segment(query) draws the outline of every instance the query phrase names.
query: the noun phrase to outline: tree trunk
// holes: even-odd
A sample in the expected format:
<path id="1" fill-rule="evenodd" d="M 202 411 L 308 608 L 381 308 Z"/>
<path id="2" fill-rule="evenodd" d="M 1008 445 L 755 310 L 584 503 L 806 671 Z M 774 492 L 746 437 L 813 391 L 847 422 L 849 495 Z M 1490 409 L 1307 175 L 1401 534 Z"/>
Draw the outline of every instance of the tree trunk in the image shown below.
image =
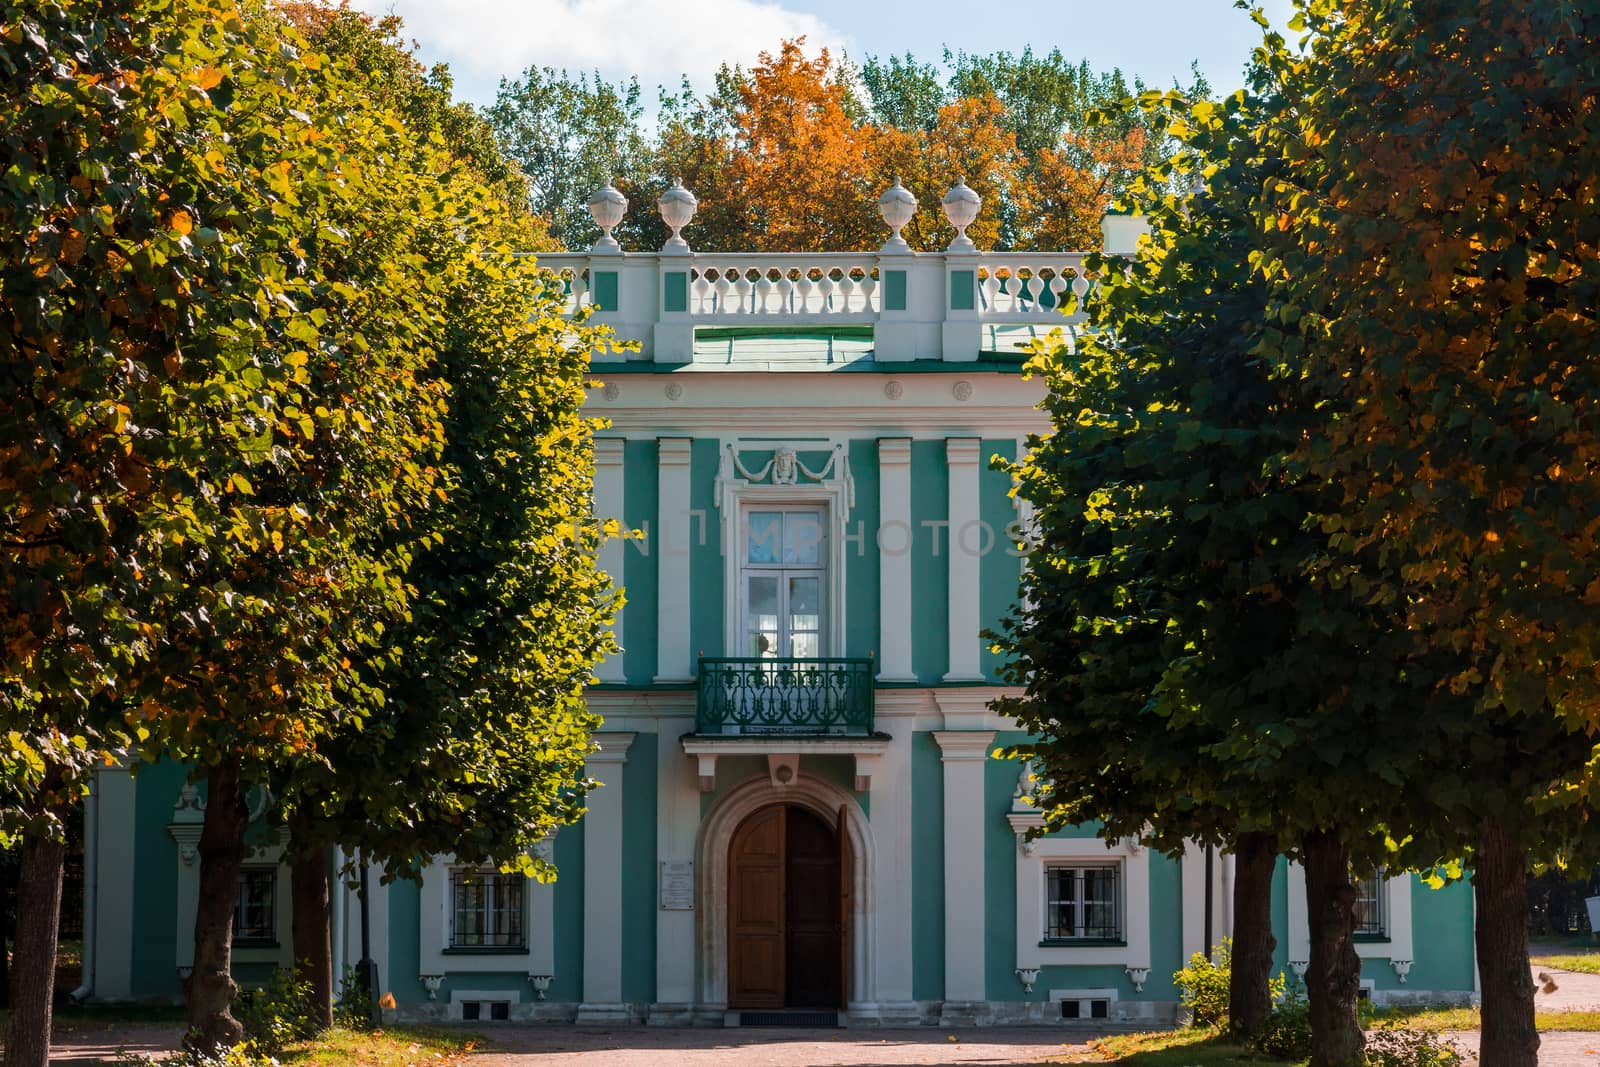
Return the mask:
<path id="1" fill-rule="evenodd" d="M 1347 849 L 1334 835 L 1319 833 L 1306 836 L 1303 843 L 1310 944 L 1307 984 L 1312 1044 L 1310 1067 L 1359 1067 L 1364 1058 L 1364 1036 L 1356 1010 L 1360 985 L 1360 960 L 1353 943 L 1357 894 L 1352 882 Z"/>
<path id="2" fill-rule="evenodd" d="M 1526 856 L 1497 821 L 1490 819 L 1483 823 L 1472 877 L 1477 912 L 1475 935 L 1482 995 L 1480 1061 L 1487 1067 L 1536 1067 L 1540 1042 L 1535 1026 L 1534 987 L 1528 953 L 1529 914 L 1526 899 Z"/>
<path id="3" fill-rule="evenodd" d="M 238 989 L 230 973 L 233 923 L 248 815 L 238 760 L 228 759 L 212 768 L 208 776 L 208 793 L 202 831 L 198 846 L 200 869 L 199 897 L 195 923 L 194 969 L 188 990 L 188 1045 L 205 1051 L 234 1046 L 242 1040 L 243 1028 L 229 1011 Z"/>
<path id="4" fill-rule="evenodd" d="M 1271 887 L 1278 849 L 1275 835 L 1256 832 L 1240 833 L 1235 842 L 1234 920 L 1229 997 L 1230 1028 L 1236 1036 L 1247 1037 L 1260 1031 L 1272 1010 L 1270 988 L 1275 941 L 1271 923 Z"/>
<path id="5" fill-rule="evenodd" d="M 309 986 L 306 1008 L 308 1023 L 319 1031 L 331 1028 L 333 983 L 330 937 L 329 884 L 325 854 L 318 849 L 306 854 L 298 855 L 291 868 L 293 957 L 295 961 L 296 980 Z"/>
<path id="6" fill-rule="evenodd" d="M 65 855 L 65 842 L 30 831 L 24 835 L 20 848 L 16 898 L 18 920 L 10 978 L 10 1013 L 6 1031 L 5 1058 L 6 1067 L 46 1067 L 49 1059 L 58 929 Z"/>

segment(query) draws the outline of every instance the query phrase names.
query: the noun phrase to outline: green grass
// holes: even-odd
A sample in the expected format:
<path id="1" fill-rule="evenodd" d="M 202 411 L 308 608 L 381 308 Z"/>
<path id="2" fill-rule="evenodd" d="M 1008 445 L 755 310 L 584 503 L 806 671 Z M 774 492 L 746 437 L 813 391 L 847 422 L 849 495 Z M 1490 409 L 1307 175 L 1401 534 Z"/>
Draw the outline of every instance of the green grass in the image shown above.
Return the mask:
<path id="1" fill-rule="evenodd" d="M 1391 1008 L 1378 1013 L 1370 1024 L 1375 1028 L 1394 1029 L 1410 1029 L 1435 1033 L 1443 1031 L 1473 1031 L 1479 1029 L 1481 1021 L 1480 1010 L 1474 1007 L 1452 1008 Z M 1571 1031 L 1600 1031 L 1600 1012 L 1570 1011 L 1541 1011 L 1536 1013 L 1536 1028 L 1542 1032 Z"/>
<path id="2" fill-rule="evenodd" d="M 1534 966 L 1590 974 L 1600 974 L 1600 951 L 1595 953 L 1550 955 L 1536 955 L 1530 958 Z"/>
<path id="3" fill-rule="evenodd" d="M 441 1067 L 464 1063 L 468 1055 L 483 1042 L 479 1036 L 452 1029 L 420 1026 L 399 1026 L 377 1031 L 355 1031 L 336 1028 L 315 1039 L 290 1045 L 277 1059 L 283 1064 L 304 1067 L 410 1067 L 421 1063 Z"/>
<path id="4" fill-rule="evenodd" d="M 1286 1062 L 1265 1057 L 1213 1030 L 1195 1027 L 1177 1030 L 1144 1032 L 1111 1037 L 1092 1042 L 1089 1054 L 1062 1062 L 1083 1063 L 1112 1063 L 1135 1067 L 1280 1067 L 1286 1067 Z"/>

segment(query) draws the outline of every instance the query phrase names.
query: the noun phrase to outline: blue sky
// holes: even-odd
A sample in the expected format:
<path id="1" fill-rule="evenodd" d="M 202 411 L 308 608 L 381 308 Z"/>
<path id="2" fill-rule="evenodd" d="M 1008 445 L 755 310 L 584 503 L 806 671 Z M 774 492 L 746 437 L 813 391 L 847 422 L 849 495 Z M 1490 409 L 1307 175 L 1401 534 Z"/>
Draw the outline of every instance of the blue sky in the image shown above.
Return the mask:
<path id="1" fill-rule="evenodd" d="M 1260 31 L 1230 0 L 1070 0 L 1006 6 L 939 0 L 911 4 L 850 0 L 676 0 L 353 0 L 366 11 L 400 13 L 426 62 L 448 62 L 456 77 L 457 95 L 477 103 L 491 102 L 500 77 L 512 76 L 531 64 L 594 72 L 613 80 L 636 74 L 653 102 L 653 85 L 687 75 L 703 89 L 721 61 L 749 64 L 783 38 L 806 34 L 811 44 L 842 48 L 852 56 L 909 52 L 936 62 L 944 46 L 976 52 L 1060 49 L 1071 60 L 1087 58 L 1096 69 L 1118 68 L 1164 87 L 1195 63 L 1220 92 L 1235 88 Z M 1291 11 L 1291 0 L 1259 0 L 1275 24 L 1281 27 Z"/>

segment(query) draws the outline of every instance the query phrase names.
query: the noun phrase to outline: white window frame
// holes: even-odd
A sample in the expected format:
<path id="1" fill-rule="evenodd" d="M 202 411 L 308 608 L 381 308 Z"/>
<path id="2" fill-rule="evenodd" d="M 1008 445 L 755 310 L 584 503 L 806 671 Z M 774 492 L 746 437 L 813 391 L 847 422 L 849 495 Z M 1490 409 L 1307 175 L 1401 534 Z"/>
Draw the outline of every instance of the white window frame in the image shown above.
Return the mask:
<path id="1" fill-rule="evenodd" d="M 845 516 L 848 512 L 847 486 L 842 479 L 791 486 L 754 485 L 730 482 L 723 486 L 724 499 L 721 507 L 725 605 L 724 654 L 733 658 L 744 654 L 744 595 L 741 580 L 745 550 L 746 511 L 770 508 L 813 507 L 823 511 L 826 534 L 823 605 L 825 614 L 822 644 L 826 656 L 850 655 L 845 642 L 846 624 L 845 580 L 847 567 Z"/>
<path id="2" fill-rule="evenodd" d="M 1390 931 L 1390 909 L 1389 905 L 1386 873 L 1381 869 L 1366 876 L 1354 880 L 1359 904 L 1361 896 L 1363 883 L 1373 883 L 1375 907 L 1377 911 L 1378 927 L 1377 932 L 1363 931 L 1358 926 L 1355 935 L 1358 939 L 1364 939 L 1369 943 L 1389 941 Z"/>
<path id="3" fill-rule="evenodd" d="M 1037 926 L 1040 941 L 1077 942 L 1088 944 L 1107 941 L 1124 941 L 1126 937 L 1126 866 L 1122 859 L 1114 857 L 1102 860 L 1053 860 L 1042 863 L 1043 887 L 1041 893 L 1042 908 Z M 1056 871 L 1080 871 L 1110 869 L 1116 873 L 1114 908 L 1116 934 L 1110 937 L 1091 936 L 1086 934 L 1073 934 L 1051 938 L 1049 933 L 1050 921 L 1049 909 L 1050 897 L 1049 882 Z M 1085 902 L 1080 895 L 1076 903 L 1079 920 L 1083 919 Z M 1081 890 L 1082 882 L 1080 877 L 1079 884 Z"/>
<path id="4" fill-rule="evenodd" d="M 526 951 L 475 951 L 471 948 L 451 950 L 451 929 L 453 917 L 452 869 L 461 867 L 451 855 L 440 857 L 423 872 L 420 894 L 418 937 L 418 965 L 420 974 L 487 973 L 554 974 L 554 885 L 529 878 L 524 889 Z M 468 999 L 505 999 L 505 994 L 497 993 Z"/>
<path id="5" fill-rule="evenodd" d="M 450 868 L 450 912 L 448 930 L 449 947 L 456 953 L 472 953 L 519 952 L 529 949 L 528 878 L 517 874 L 505 874 L 492 867 L 477 867 L 458 865 Z M 484 926 L 489 926 L 489 917 L 497 912 L 510 913 L 497 898 L 500 882 L 520 878 L 523 882 L 520 902 L 516 910 L 521 912 L 521 942 L 516 944 L 462 944 L 457 939 L 456 923 L 460 913 L 455 895 L 463 875 L 480 877 L 486 880 L 483 912 Z"/>
<path id="6" fill-rule="evenodd" d="M 818 658 L 835 655 L 830 626 L 833 604 L 829 580 L 833 536 L 826 501 L 807 502 L 748 502 L 739 510 L 738 633 L 738 641 L 730 655 L 741 657 L 756 655 L 747 642 L 752 629 L 747 583 L 751 577 L 770 576 L 777 579 L 778 589 L 777 619 L 777 646 L 772 654 L 776 658 L 789 658 L 792 650 L 783 643 L 789 615 L 789 578 L 812 577 L 817 579 L 819 593 Z M 751 563 L 748 558 L 751 531 L 750 518 L 755 511 L 783 514 L 816 513 L 819 525 L 818 561 L 814 564 L 785 563 L 780 559 L 772 563 Z M 780 518 L 779 537 L 779 556 L 783 548 L 783 527 Z"/>
<path id="7" fill-rule="evenodd" d="M 1383 881 L 1384 903 L 1388 936 L 1386 940 L 1357 940 L 1354 944 L 1358 956 L 1363 959 L 1410 961 L 1415 960 L 1413 952 L 1412 875 L 1408 873 L 1388 875 Z M 1288 959 L 1295 961 L 1309 961 L 1309 922 L 1304 868 L 1300 863 L 1291 861 L 1288 867 Z"/>
<path id="8" fill-rule="evenodd" d="M 1043 814 L 1035 812 L 1013 812 L 1006 817 L 1016 838 L 1016 968 L 1028 969 L 1057 965 L 1111 965 L 1133 970 L 1151 968 L 1150 930 L 1149 850 L 1129 839 L 1108 842 L 1097 837 L 1026 837 L 1028 830 L 1043 827 Z M 1046 867 L 1107 865 L 1120 863 L 1122 944 L 1044 944 L 1046 896 L 1045 877 Z"/>

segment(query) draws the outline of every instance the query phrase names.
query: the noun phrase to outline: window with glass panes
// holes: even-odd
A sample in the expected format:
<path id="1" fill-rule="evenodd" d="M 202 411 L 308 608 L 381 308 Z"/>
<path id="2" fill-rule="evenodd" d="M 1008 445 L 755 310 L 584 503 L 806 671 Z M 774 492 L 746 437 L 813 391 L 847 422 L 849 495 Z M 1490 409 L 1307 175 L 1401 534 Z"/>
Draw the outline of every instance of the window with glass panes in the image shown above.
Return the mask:
<path id="1" fill-rule="evenodd" d="M 517 873 L 508 874 L 495 871 L 458 869 L 452 872 L 452 920 L 449 945 L 453 948 L 521 948 L 526 946 L 524 902 L 525 877 Z"/>
<path id="2" fill-rule="evenodd" d="M 752 508 L 745 512 L 743 556 L 741 575 L 745 656 L 769 658 L 782 657 L 816 658 L 825 655 L 824 627 L 826 562 L 826 509 L 814 505 Z"/>
<path id="3" fill-rule="evenodd" d="M 1385 875 L 1382 870 L 1355 881 L 1356 897 L 1356 923 L 1354 933 L 1358 937 L 1382 938 L 1387 936 L 1386 917 Z"/>
<path id="4" fill-rule="evenodd" d="M 276 942 L 275 908 L 276 869 L 271 867 L 247 868 L 240 870 L 233 928 L 233 939 L 236 944 L 271 943 Z"/>
<path id="5" fill-rule="evenodd" d="M 1046 868 L 1046 912 L 1044 937 L 1048 940 L 1121 940 L 1119 865 L 1104 864 L 1089 866 L 1054 866 Z"/>

